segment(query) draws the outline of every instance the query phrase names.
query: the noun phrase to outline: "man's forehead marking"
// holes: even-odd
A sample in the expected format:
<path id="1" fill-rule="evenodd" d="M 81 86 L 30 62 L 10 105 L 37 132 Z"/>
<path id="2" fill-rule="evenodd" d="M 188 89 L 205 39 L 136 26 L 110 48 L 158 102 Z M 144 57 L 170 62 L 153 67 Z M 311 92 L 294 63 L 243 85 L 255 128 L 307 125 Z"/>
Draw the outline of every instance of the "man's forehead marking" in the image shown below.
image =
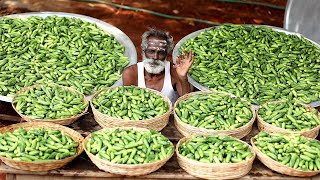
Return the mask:
<path id="1" fill-rule="evenodd" d="M 148 47 L 148 49 L 157 50 L 167 50 L 165 48 L 161 47 Z"/>
<path id="2" fill-rule="evenodd" d="M 166 46 L 167 44 L 166 40 L 151 39 L 148 41 L 149 46 L 150 45 L 153 45 Z"/>

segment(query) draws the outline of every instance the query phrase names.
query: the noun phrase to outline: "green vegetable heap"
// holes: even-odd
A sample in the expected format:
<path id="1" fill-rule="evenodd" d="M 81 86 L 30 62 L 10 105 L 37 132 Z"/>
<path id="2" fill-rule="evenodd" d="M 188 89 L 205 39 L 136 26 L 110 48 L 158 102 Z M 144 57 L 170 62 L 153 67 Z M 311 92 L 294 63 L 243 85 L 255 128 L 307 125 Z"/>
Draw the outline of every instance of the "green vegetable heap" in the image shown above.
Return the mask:
<path id="1" fill-rule="evenodd" d="M 25 19 L 11 18 L 0 18 L 0 95 L 11 96 L 23 87 L 27 87 L 34 84 L 55 83 L 73 88 L 85 94 L 91 94 L 95 91 L 111 85 L 120 78 L 121 72 L 128 63 L 128 58 L 124 56 L 124 47 L 111 35 L 98 28 L 96 24 L 91 23 L 74 18 L 51 16 L 44 18 L 34 16 Z"/>
<path id="2" fill-rule="evenodd" d="M 132 129 L 124 130 L 115 129 L 117 130 L 98 131 L 93 133 L 92 137 L 88 141 L 86 145 L 86 150 L 100 158 L 109 161 L 113 163 L 122 164 L 139 164 L 150 163 L 156 161 L 165 159 L 171 156 L 174 152 L 174 147 L 172 143 L 164 136 L 157 132 L 152 130 L 144 132 Z"/>
<path id="3" fill-rule="evenodd" d="M 320 79 L 318 76 L 320 69 L 320 51 L 318 47 L 304 38 L 275 31 L 267 27 L 258 27 L 247 25 L 225 25 L 210 29 L 186 41 L 179 49 L 181 51 L 192 49 L 195 55 L 195 61 L 189 72 L 192 78 L 212 90 L 225 91 L 240 97 L 248 98 L 252 103 L 261 104 L 269 100 L 282 98 L 289 99 L 297 98 L 305 103 L 319 100 L 320 96 Z"/>
<path id="4" fill-rule="evenodd" d="M 119 86 L 119 87 L 108 89 L 101 92 L 98 96 L 93 99 L 93 104 L 96 109 L 101 112 L 110 116 L 121 119 L 132 120 L 143 120 L 153 118 L 161 115 L 167 112 L 169 108 L 168 103 L 164 101 L 163 97 L 155 93 L 144 88 L 140 88 L 135 86 L 131 86 L 125 87 Z"/>
<path id="5" fill-rule="evenodd" d="M 41 128 L 34 128 L 27 130 L 23 128 L 19 128 L 12 132 L 8 132 L 0 134 L 0 156 L 1 156 L 15 160 L 24 161 L 45 161 L 60 160 L 75 155 L 77 152 L 76 148 L 78 147 L 79 143 L 74 141 L 72 138 L 63 131 L 51 129 Z"/>
<path id="6" fill-rule="evenodd" d="M 56 85 L 43 85 L 31 88 L 20 94 L 13 99 L 13 104 L 18 112 L 24 115 L 34 119 L 55 119 L 68 118 L 75 115 L 82 113 L 88 105 L 84 100 L 84 96 L 78 93 L 69 90 L 63 87 Z"/>
<path id="7" fill-rule="evenodd" d="M 320 142 L 316 140 L 312 139 L 308 139 L 300 135 L 294 134 L 289 135 L 273 134 L 269 134 L 264 132 L 260 132 L 255 138 L 254 143 L 261 152 L 274 160 L 279 162 L 292 168 L 307 171 L 313 171 L 320 170 Z"/>
<path id="8" fill-rule="evenodd" d="M 286 129 L 298 131 L 311 129 L 319 125 L 320 125 L 320 120 L 318 116 L 318 111 L 315 109 L 311 110 L 307 109 L 305 105 L 298 103 L 297 103 L 290 101 L 282 101 L 284 102 L 273 103 L 269 103 L 268 105 L 261 107 L 258 112 L 259 116 L 266 122 L 275 126 Z"/>
<path id="9" fill-rule="evenodd" d="M 179 153 L 184 156 L 190 159 L 206 163 L 238 163 L 250 159 L 253 155 L 248 145 L 245 144 L 229 136 L 223 135 L 220 136 L 216 135 L 211 135 L 207 136 L 195 136 L 191 139 L 181 144 L 179 148 Z"/>
<path id="10" fill-rule="evenodd" d="M 242 126 L 246 124 L 250 121 L 253 116 L 252 112 L 250 109 L 250 104 L 242 101 L 240 98 L 233 98 L 228 95 L 218 94 L 211 93 L 213 94 L 197 94 L 185 100 L 179 102 L 175 109 L 175 111 L 180 120 L 192 126 L 209 129 L 216 130 L 231 130 Z"/>

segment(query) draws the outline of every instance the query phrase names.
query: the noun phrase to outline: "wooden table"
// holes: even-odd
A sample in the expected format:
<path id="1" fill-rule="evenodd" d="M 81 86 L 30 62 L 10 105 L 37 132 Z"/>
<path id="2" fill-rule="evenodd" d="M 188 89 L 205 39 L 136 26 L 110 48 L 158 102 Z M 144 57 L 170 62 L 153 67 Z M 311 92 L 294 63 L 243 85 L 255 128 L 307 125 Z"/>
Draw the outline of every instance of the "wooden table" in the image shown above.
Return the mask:
<path id="1" fill-rule="evenodd" d="M 101 179 L 105 178 L 120 179 L 126 179 L 130 178 L 141 179 L 197 179 L 197 178 L 187 173 L 179 167 L 175 156 L 170 159 L 162 168 L 148 175 L 132 177 L 112 174 L 99 170 L 90 160 L 84 151 L 79 157 L 62 168 L 45 172 L 32 172 L 15 169 L 8 166 L 3 163 L 0 164 L 0 172 L 5 173 L 7 180 L 22 180 L 26 179 L 39 180 L 49 180 L 57 178 L 66 180 L 79 179 L 79 180 L 86 179 Z M 268 179 L 275 180 L 304 179 L 313 180 L 320 179 L 320 175 L 307 178 L 301 178 L 286 176 L 275 172 L 269 169 L 256 159 L 254 162 L 252 170 L 245 176 L 239 179 L 247 179 L 252 180 L 257 179 L 261 180 Z M 102 128 L 95 122 L 92 112 L 91 111 L 69 126 L 71 128 L 79 132 L 85 137 L 92 132 Z M 173 116 L 170 116 L 169 124 L 160 132 L 167 137 L 168 137 L 175 145 L 182 136 L 175 127 L 173 121 Z M 253 129 L 247 136 L 242 139 L 248 143 L 251 137 L 258 133 L 258 130 L 255 123 Z"/>

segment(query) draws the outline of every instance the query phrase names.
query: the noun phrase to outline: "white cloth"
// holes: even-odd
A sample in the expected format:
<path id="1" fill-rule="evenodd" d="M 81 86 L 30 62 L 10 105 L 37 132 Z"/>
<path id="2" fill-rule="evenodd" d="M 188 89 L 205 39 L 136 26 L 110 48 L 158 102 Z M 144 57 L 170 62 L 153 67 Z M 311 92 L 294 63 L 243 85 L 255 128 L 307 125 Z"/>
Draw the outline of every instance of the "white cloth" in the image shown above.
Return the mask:
<path id="1" fill-rule="evenodd" d="M 178 97 L 178 93 L 173 89 L 172 84 L 170 70 L 170 63 L 169 61 L 165 61 L 165 74 L 163 86 L 161 93 L 166 96 L 171 100 L 172 104 L 174 104 Z M 144 66 L 143 62 L 139 62 L 138 64 L 137 62 L 138 80 L 138 87 L 145 88 L 146 88 L 144 74 Z"/>

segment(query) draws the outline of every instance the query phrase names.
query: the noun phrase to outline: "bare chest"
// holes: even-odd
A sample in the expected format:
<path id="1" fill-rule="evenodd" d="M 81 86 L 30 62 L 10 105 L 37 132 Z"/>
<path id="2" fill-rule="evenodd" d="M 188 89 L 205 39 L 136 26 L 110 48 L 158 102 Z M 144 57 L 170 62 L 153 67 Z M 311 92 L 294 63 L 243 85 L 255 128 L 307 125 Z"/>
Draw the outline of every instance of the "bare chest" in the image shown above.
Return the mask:
<path id="1" fill-rule="evenodd" d="M 145 77 L 145 84 L 147 88 L 153 89 L 161 92 L 164 84 L 164 76 L 160 76 L 162 77 L 151 78 L 149 77 Z"/>

